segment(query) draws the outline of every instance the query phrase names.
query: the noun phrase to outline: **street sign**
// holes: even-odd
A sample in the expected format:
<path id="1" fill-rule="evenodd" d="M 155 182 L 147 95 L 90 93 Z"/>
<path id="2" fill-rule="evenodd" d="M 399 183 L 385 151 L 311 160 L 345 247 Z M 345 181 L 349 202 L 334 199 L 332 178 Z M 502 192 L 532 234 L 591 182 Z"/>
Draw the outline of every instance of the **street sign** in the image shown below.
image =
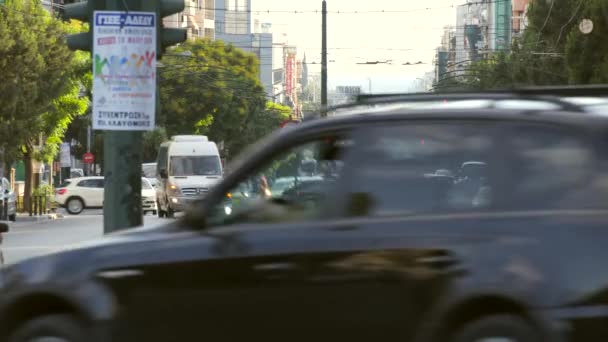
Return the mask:
<path id="1" fill-rule="evenodd" d="M 60 147 L 60 163 L 61 167 L 71 167 L 71 157 L 70 144 L 68 143 L 62 143 Z"/>
<path id="2" fill-rule="evenodd" d="M 91 164 L 94 163 L 94 155 L 91 153 L 88 152 L 83 155 L 83 163 L 87 164 Z"/>
<path id="3" fill-rule="evenodd" d="M 153 130 L 155 125 L 156 83 L 156 53 L 157 49 L 156 24 L 157 17 L 155 12 L 146 12 L 94 11 L 93 27 L 93 129 L 100 130 L 140 131 Z"/>

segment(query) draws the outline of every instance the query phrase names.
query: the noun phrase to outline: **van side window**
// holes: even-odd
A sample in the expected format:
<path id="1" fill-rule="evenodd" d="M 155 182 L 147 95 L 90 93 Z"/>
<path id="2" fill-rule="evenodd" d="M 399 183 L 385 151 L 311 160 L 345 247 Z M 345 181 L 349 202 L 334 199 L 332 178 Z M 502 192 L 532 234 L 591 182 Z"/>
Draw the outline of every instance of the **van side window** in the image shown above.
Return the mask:
<path id="1" fill-rule="evenodd" d="M 168 147 L 166 146 L 161 146 L 159 150 L 159 153 L 157 163 L 157 172 L 156 170 L 157 175 L 161 173 L 159 172 L 164 169 L 165 170 L 167 170 L 167 159 Z"/>

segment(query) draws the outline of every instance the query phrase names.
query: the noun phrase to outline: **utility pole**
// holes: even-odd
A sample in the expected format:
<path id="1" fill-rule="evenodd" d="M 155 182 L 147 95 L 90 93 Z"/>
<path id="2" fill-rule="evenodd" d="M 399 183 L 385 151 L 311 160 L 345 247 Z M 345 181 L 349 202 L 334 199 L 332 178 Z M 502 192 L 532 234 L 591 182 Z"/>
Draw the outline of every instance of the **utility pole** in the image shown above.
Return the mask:
<path id="1" fill-rule="evenodd" d="M 110 121 L 116 122 L 121 117 L 126 124 L 126 117 L 130 117 L 133 112 L 141 112 L 143 118 L 149 121 L 147 109 L 151 103 L 141 102 L 140 107 L 135 110 L 123 109 L 119 112 L 114 112 L 114 107 L 105 107 L 108 119 L 101 123 L 93 119 L 93 129 L 104 129 L 104 174 L 105 180 L 104 203 L 104 234 L 142 225 L 143 221 L 141 193 L 142 177 L 142 128 L 129 128 L 129 130 L 116 130 L 120 128 L 98 128 L 108 126 Z M 163 17 L 183 11 L 185 7 L 185 0 L 89 0 L 65 6 L 65 19 L 74 19 L 89 22 L 90 32 L 69 35 L 66 40 L 70 49 L 90 51 L 99 59 L 97 48 L 93 40 L 94 30 L 98 24 L 119 27 L 117 37 L 104 38 L 104 44 L 124 43 L 123 25 L 143 17 L 156 36 L 156 41 L 150 39 L 147 46 L 156 46 L 156 51 L 145 51 L 152 69 L 156 67 L 155 61 L 161 57 L 165 47 L 185 41 L 187 37 L 186 29 L 164 28 L 162 24 Z M 94 62 L 94 74 L 104 67 L 103 62 Z M 95 11 L 112 11 L 113 13 L 100 13 L 100 21 L 96 22 Z M 155 84 L 156 99 L 155 108 L 158 104 L 158 84 Z M 97 103 L 93 102 L 93 118 L 95 117 Z M 156 68 L 150 77 L 157 81 Z M 142 20 L 133 25 L 142 25 Z M 94 79 L 94 99 L 96 89 Z M 154 129 L 153 125 L 144 129 Z M 116 96 L 124 94 L 112 93 Z M 104 102 L 109 99 L 102 97 Z"/>
<path id="2" fill-rule="evenodd" d="M 321 73 L 321 116 L 326 118 L 327 114 L 327 103 L 328 99 L 327 92 L 328 92 L 327 85 L 328 76 L 327 75 L 327 7 L 326 0 L 322 0 L 322 50 Z"/>

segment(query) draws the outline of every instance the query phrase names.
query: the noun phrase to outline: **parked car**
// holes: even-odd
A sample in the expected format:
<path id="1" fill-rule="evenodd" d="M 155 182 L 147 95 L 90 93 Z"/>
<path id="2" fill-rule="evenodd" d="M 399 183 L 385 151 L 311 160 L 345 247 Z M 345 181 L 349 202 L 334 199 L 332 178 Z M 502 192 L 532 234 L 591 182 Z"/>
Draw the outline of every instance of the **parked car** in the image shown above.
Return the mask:
<path id="1" fill-rule="evenodd" d="M 0 339 L 16 342 L 50 339 L 65 341 L 235 341 L 246 340 L 479 342 L 602 341 L 608 336 L 608 314 L 607 223 L 608 173 L 606 141 L 608 117 L 564 109 L 542 110 L 502 109 L 385 110 L 380 103 L 365 112 L 304 123 L 275 134 L 244 153 L 230 173 L 181 219 L 159 227 L 129 230 L 55 254 L 12 265 L 0 273 Z M 289 198 L 248 195 L 249 183 L 266 175 L 297 173 L 297 158 L 314 155 L 318 170 L 334 170 L 324 190 L 314 194 L 314 205 L 303 205 Z M 484 181 L 461 190 L 463 164 L 472 161 L 483 164 Z M 230 202 L 234 192 L 243 192 L 238 203 Z M 428 177 L 439 169 L 442 176 Z M 482 189 L 486 200 L 477 200 Z"/>
<path id="2" fill-rule="evenodd" d="M 2 234 L 7 233 L 9 232 L 9 228 L 8 224 L 1 222 L 0 223 L 0 245 L 1 245 L 3 241 L 3 237 Z M 0 249 L 0 266 L 3 266 L 5 263 L 4 258 L 3 251 L 4 250 Z"/>
<path id="3" fill-rule="evenodd" d="M 142 178 L 142 209 L 145 216 L 148 213 L 150 213 L 153 215 L 157 215 L 157 211 L 158 209 L 157 205 L 156 190 L 148 178 Z"/>
<path id="4" fill-rule="evenodd" d="M 55 196 L 55 200 L 57 204 L 65 208 L 68 213 L 74 215 L 80 214 L 85 209 L 103 208 L 104 196 L 104 177 L 94 176 L 92 177 L 82 177 L 74 179 L 69 179 L 56 188 Z M 156 190 L 152 187 L 150 183 L 146 178 L 142 178 L 142 207 L 144 214 L 149 213 L 157 214 L 156 197 Z"/>
<path id="5" fill-rule="evenodd" d="M 0 206 L 3 206 L 0 209 L 0 213 L 4 214 L 3 211 L 5 207 L 4 203 L 7 202 L 6 207 L 7 211 L 6 216 L 9 221 L 16 221 L 17 204 L 17 196 L 14 192 L 11 187 L 10 181 L 6 178 L 2 178 L 0 183 Z"/>
<path id="6" fill-rule="evenodd" d="M 145 163 L 143 164 L 142 165 L 142 176 L 146 178 L 150 182 L 153 187 L 156 187 L 157 183 L 156 173 L 157 171 L 157 163 Z"/>

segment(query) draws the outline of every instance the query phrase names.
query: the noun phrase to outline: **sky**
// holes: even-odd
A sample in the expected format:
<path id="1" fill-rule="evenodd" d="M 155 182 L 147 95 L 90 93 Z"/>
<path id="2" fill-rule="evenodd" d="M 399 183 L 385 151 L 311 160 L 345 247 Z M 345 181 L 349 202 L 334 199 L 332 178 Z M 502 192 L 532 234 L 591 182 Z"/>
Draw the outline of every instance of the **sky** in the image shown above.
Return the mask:
<path id="1" fill-rule="evenodd" d="M 454 25 L 456 20 L 455 8 L 466 0 L 327 0 L 328 14 L 328 81 L 330 89 L 338 85 L 360 85 L 363 91 L 369 91 L 370 82 L 373 93 L 392 92 L 411 92 L 416 78 L 423 76 L 425 72 L 434 70 L 432 62 L 445 25 Z M 281 37 L 286 37 L 289 43 L 298 47 L 298 54 L 300 58 L 306 53 L 307 62 L 321 63 L 321 0 L 252 0 L 253 19 L 259 18 L 261 22 L 271 22 L 275 41 Z M 394 65 L 358 65 L 357 62 L 392 60 Z M 320 67 L 316 65 L 309 65 L 309 72 L 320 72 Z M 426 64 L 412 66 L 403 66 L 405 62 L 413 63 L 422 62 Z M 385 13 L 360 13 L 367 11 L 380 11 L 384 9 Z M 316 10 L 320 11 L 317 13 L 301 13 Z M 352 13 L 335 13 L 339 11 Z M 398 13 L 388 12 L 403 11 Z"/>

